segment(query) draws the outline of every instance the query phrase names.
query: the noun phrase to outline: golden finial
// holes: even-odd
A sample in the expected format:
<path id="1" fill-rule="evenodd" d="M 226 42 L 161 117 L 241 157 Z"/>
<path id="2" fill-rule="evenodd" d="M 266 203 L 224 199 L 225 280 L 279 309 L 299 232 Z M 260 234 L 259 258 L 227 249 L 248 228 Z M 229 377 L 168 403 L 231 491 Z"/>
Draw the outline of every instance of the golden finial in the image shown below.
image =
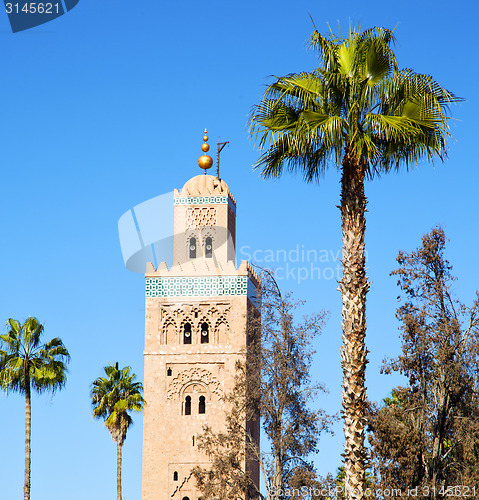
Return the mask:
<path id="1" fill-rule="evenodd" d="M 208 140 L 207 129 L 205 129 L 203 140 L 204 142 L 201 148 L 204 153 L 206 153 L 199 157 L 198 162 L 199 167 L 205 170 L 205 176 L 206 174 L 206 170 L 212 167 L 213 161 L 211 157 L 206 154 L 209 151 L 210 147 L 207 143 Z"/>

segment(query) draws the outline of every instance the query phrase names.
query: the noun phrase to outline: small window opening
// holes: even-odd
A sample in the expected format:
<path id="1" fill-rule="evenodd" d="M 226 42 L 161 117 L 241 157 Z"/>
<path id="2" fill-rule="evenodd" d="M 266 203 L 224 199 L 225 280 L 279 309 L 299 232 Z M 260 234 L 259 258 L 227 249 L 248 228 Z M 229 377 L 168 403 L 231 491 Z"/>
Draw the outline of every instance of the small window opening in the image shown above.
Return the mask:
<path id="1" fill-rule="evenodd" d="M 191 397 L 189 396 L 187 396 L 185 400 L 184 414 L 187 415 L 191 415 Z"/>
<path id="2" fill-rule="evenodd" d="M 207 237 L 205 241 L 205 257 L 208 258 L 212 258 L 212 239 L 211 237 Z"/>
<path id="3" fill-rule="evenodd" d="M 183 499 L 181 500 L 190 500 L 189 497 L 183 497 Z"/>
<path id="4" fill-rule="evenodd" d="M 195 436 L 192 436 L 192 445 L 194 448 L 195 444 Z"/>
<path id="5" fill-rule="evenodd" d="M 195 318 L 198 318 L 198 313 L 199 312 L 195 311 Z"/>
<path id="6" fill-rule="evenodd" d="M 191 336 L 192 338 L 191 331 L 191 325 L 190 323 L 186 323 L 184 326 L 184 344 L 190 344 L 192 343 Z"/>
<path id="7" fill-rule="evenodd" d="M 201 414 L 205 414 L 206 405 L 205 400 L 205 396 L 200 396 L 199 400 L 199 404 L 198 413 Z"/>
<path id="8" fill-rule="evenodd" d="M 178 481 L 178 473 L 176 470 L 173 475 L 173 479 L 174 481 Z"/>
<path id="9" fill-rule="evenodd" d="M 197 246 L 196 242 L 196 238 L 192 237 L 189 241 L 189 255 L 190 259 L 192 259 L 196 258 L 196 250 Z"/>
<path id="10" fill-rule="evenodd" d="M 169 367 L 167 370 L 167 376 L 172 376 L 172 369 Z"/>
<path id="11" fill-rule="evenodd" d="M 201 343 L 209 343 L 209 327 L 207 323 L 202 323 L 201 330 Z"/>

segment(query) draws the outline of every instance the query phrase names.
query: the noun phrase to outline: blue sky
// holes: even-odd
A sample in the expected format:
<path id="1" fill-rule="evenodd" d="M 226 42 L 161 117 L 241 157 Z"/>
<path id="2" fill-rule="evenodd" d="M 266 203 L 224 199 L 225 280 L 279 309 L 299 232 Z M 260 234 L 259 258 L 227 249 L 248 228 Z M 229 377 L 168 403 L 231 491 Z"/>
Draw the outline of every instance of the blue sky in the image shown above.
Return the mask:
<path id="1" fill-rule="evenodd" d="M 378 25 L 396 29 L 398 65 L 433 75 L 442 85 L 468 100 L 453 107 L 449 160 L 443 164 L 422 164 L 413 172 L 388 175 L 365 185 L 369 200 L 367 222 L 368 274 L 372 283 L 368 299 L 368 397 L 382 400 L 401 379 L 378 374 L 383 357 L 397 355 L 400 347 L 395 316 L 398 291 L 391 273 L 399 249 L 411 250 L 419 244 L 420 236 L 440 222 L 451 240 L 447 254 L 459 279 L 456 285 L 458 296 L 469 304 L 479 286 L 477 214 L 477 79 L 477 6 L 472 2 L 421 1 L 385 2 L 317 2 L 301 0 L 294 2 L 179 2 L 107 0 L 81 0 L 72 11 L 50 23 L 12 35 L 5 12 L 0 17 L 2 92 L 0 132 L 1 198 L 0 321 L 34 315 L 45 324 L 46 338 L 60 336 L 72 354 L 69 378 L 64 392 L 33 399 L 32 472 L 32 498 L 39 500 L 115 498 L 116 448 L 102 423 L 92 420 L 88 387 L 108 361 L 130 366 L 143 378 L 144 279 L 124 268 L 117 233 L 117 219 L 132 206 L 181 186 L 197 172 L 203 130 L 207 126 L 212 144 L 229 139 L 230 145 L 222 152 L 222 174 L 238 203 L 237 259 L 257 251 L 289 252 L 297 248 L 335 254 L 340 250 L 339 177 L 334 165 L 318 185 L 304 185 L 299 177 L 288 175 L 276 182 L 261 180 L 252 167 L 259 154 L 247 134 L 249 108 L 261 97 L 269 76 L 315 68 L 316 55 L 305 47 L 312 28 L 310 13 L 320 31 L 327 33 L 327 22 L 335 31 L 338 19 L 345 29 L 349 20 L 365 28 Z M 327 267 L 335 268 L 339 262 L 320 262 L 321 279 L 282 279 L 282 286 L 308 302 L 305 311 L 330 309 L 331 317 L 317 344 L 313 375 L 331 391 L 316 403 L 331 412 L 340 410 L 340 295 Z M 3 459 L 0 471 L 0 499 L 13 500 L 21 495 L 23 480 L 24 401 L 19 395 L 0 396 Z M 141 499 L 141 418 L 137 416 L 124 446 L 124 497 L 128 500 Z M 322 474 L 339 467 L 343 433 L 339 424 L 335 436 L 322 438 L 316 462 Z M 282 259 L 270 265 L 286 266 Z"/>

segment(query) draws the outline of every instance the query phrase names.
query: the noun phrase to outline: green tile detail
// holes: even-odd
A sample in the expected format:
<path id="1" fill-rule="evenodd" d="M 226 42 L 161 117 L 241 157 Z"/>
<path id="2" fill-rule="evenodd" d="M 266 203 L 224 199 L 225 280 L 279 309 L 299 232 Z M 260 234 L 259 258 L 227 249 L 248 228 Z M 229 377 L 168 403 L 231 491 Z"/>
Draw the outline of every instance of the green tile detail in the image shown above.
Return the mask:
<path id="1" fill-rule="evenodd" d="M 228 204 L 228 196 L 212 196 L 210 197 L 174 197 L 174 205 L 194 205 L 215 204 Z"/>
<path id="2" fill-rule="evenodd" d="M 247 296 L 249 291 L 248 282 L 248 277 L 244 276 L 215 276 L 211 277 L 175 277 L 169 278 L 165 277 L 149 278 L 146 279 L 146 298 L 163 297 L 176 297 L 180 296 L 197 297 L 236 296 Z"/>

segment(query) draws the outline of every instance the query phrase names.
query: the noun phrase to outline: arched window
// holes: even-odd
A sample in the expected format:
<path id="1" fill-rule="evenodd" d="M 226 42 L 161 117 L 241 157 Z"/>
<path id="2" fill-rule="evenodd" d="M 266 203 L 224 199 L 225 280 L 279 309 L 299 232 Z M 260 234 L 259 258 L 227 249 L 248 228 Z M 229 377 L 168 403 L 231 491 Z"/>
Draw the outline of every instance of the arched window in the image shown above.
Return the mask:
<path id="1" fill-rule="evenodd" d="M 201 414 L 205 414 L 206 407 L 205 396 L 200 396 L 199 400 L 199 404 L 198 413 Z"/>
<path id="2" fill-rule="evenodd" d="M 206 323 L 202 323 L 201 330 L 201 343 L 209 343 L 209 325 L 205 322 Z"/>
<path id="3" fill-rule="evenodd" d="M 172 369 L 169 367 L 167 370 L 167 376 L 172 376 Z"/>
<path id="4" fill-rule="evenodd" d="M 190 259 L 192 259 L 196 258 L 196 251 L 197 245 L 196 238 L 192 237 L 189 241 L 189 255 Z"/>
<path id="5" fill-rule="evenodd" d="M 185 400 L 184 413 L 186 415 L 191 415 L 191 396 L 186 396 Z"/>
<path id="6" fill-rule="evenodd" d="M 207 237 L 205 241 L 205 257 L 208 258 L 212 258 L 212 239 L 211 237 Z"/>
<path id="7" fill-rule="evenodd" d="M 183 499 L 181 500 L 190 500 L 189 497 L 183 497 Z"/>
<path id="8" fill-rule="evenodd" d="M 191 325 L 190 323 L 186 323 L 184 326 L 184 337 L 183 335 L 184 344 L 191 344 L 192 342 Z"/>
<path id="9" fill-rule="evenodd" d="M 176 470 L 173 475 L 173 479 L 174 481 L 178 481 L 178 473 Z"/>

